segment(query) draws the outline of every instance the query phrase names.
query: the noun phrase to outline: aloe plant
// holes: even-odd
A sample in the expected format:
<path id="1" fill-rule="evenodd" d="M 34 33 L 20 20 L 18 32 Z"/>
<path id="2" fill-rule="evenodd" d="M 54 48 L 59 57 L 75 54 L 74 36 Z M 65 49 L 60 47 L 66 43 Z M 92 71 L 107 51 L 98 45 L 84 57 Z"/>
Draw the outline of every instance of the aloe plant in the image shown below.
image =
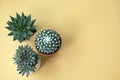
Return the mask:
<path id="1" fill-rule="evenodd" d="M 20 16 L 17 12 L 16 15 L 16 17 L 15 18 L 11 16 L 10 15 L 11 21 L 9 21 L 7 22 L 8 26 L 6 28 L 11 32 L 7 35 L 9 36 L 13 36 L 13 39 L 14 41 L 17 40 L 21 43 L 22 42 L 25 40 L 29 40 L 32 35 L 36 32 L 36 26 L 34 24 L 36 20 L 34 19 L 35 20 L 31 20 L 31 15 L 27 16 L 23 14 L 25 13 L 22 13 Z"/>

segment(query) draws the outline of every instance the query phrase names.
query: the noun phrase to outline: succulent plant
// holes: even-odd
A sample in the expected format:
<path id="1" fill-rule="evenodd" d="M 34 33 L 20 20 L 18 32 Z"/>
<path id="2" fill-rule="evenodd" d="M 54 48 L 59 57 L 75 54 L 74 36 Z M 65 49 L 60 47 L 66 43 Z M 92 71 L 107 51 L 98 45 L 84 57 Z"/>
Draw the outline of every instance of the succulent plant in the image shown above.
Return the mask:
<path id="1" fill-rule="evenodd" d="M 52 55 L 53 54 L 60 48 L 61 44 L 61 38 L 59 34 L 55 31 L 51 29 L 43 29 L 43 30 L 39 32 L 36 36 L 35 41 L 35 46 L 39 52 L 40 52 L 44 55 L 46 56 L 47 55 Z"/>
<path id="2" fill-rule="evenodd" d="M 28 75 L 32 72 L 35 72 L 36 66 L 37 65 L 40 58 L 38 55 L 39 54 L 36 54 L 30 46 L 27 45 L 23 46 L 24 45 L 20 46 L 19 45 L 18 49 L 17 49 L 15 54 L 13 58 L 14 59 L 14 63 L 15 63 L 17 67 L 17 72 L 18 70 L 20 75 L 21 73 L 23 77 L 23 75 L 30 76 Z"/>
<path id="3" fill-rule="evenodd" d="M 23 12 L 20 16 L 17 12 L 16 15 L 16 17 L 15 18 L 11 16 L 10 15 L 11 21 L 9 21 L 7 22 L 8 26 L 6 28 L 11 31 L 8 35 L 9 36 L 13 36 L 13 40 L 18 40 L 19 42 L 23 42 L 25 40 L 29 40 L 32 35 L 36 32 L 36 26 L 34 26 L 35 20 L 36 19 L 32 20 L 31 19 L 31 15 L 27 16 L 23 15 L 25 14 Z"/>

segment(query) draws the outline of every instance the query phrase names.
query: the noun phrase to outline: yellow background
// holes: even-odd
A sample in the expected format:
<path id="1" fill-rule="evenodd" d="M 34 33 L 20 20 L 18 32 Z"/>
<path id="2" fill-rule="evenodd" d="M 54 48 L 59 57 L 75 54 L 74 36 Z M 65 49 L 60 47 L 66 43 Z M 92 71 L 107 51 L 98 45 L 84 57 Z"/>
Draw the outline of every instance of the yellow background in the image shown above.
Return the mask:
<path id="1" fill-rule="evenodd" d="M 0 0 L 0 80 L 120 80 L 120 0 Z M 62 40 L 62 46 L 58 52 L 57 53 L 57 54 L 51 57 L 42 57 L 42 65 L 39 71 L 31 75 L 27 78 L 25 76 L 23 77 L 19 75 L 14 64 L 13 65 L 13 60 L 12 58 L 15 53 L 16 48 L 17 49 L 18 45 L 22 45 L 17 41 L 13 42 L 13 38 L 6 35 L 10 32 L 4 27 L 8 25 L 5 23 L 9 20 L 10 20 L 9 16 L 15 16 L 16 12 L 20 13 L 23 12 L 27 15 L 30 14 L 32 15 L 32 18 L 37 20 L 35 24 L 37 26 L 37 30 L 39 31 L 44 28 L 50 28 L 54 29 L 61 34 Z M 37 50 L 34 47 L 34 38 L 36 34 L 35 35 L 31 37 L 30 41 L 26 41 L 21 44 L 28 44 L 32 46 L 35 51 Z"/>

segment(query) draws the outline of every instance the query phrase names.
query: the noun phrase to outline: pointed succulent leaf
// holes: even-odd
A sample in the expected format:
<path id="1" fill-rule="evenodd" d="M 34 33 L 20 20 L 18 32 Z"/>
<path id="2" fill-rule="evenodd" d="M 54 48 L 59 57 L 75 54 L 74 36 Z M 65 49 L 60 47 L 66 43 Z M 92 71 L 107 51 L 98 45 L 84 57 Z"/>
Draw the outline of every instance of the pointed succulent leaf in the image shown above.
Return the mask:
<path id="1" fill-rule="evenodd" d="M 33 35 L 33 32 L 31 31 L 26 32 L 30 35 Z"/>
<path id="2" fill-rule="evenodd" d="M 15 18 L 11 16 L 10 15 L 11 21 L 13 21 L 14 23 L 15 19 Z"/>
<path id="3" fill-rule="evenodd" d="M 27 24 L 29 25 L 33 25 L 34 24 L 36 20 L 32 20 Z"/>
<path id="4" fill-rule="evenodd" d="M 13 36 L 14 34 L 15 33 L 11 32 L 7 35 L 9 36 Z"/>
<path id="5" fill-rule="evenodd" d="M 27 37 L 27 34 L 25 33 L 23 33 L 23 37 Z"/>
<path id="6" fill-rule="evenodd" d="M 26 29 L 28 30 L 32 27 L 29 26 L 27 26 Z"/>
<path id="7" fill-rule="evenodd" d="M 6 27 L 8 30 L 13 31 L 14 31 L 14 28 L 12 27 Z"/>
<path id="8" fill-rule="evenodd" d="M 21 15 L 24 20 L 25 16 L 23 12 L 22 11 L 22 15 Z"/>
<path id="9" fill-rule="evenodd" d="M 26 20 L 28 23 L 31 19 L 31 15 L 29 15 L 26 19 Z"/>
<path id="10" fill-rule="evenodd" d="M 14 26 L 13 25 L 11 21 L 9 21 L 6 23 L 10 26 Z"/>
<path id="11" fill-rule="evenodd" d="M 20 43 L 25 40 L 24 39 L 22 36 L 19 40 Z"/>
<path id="12" fill-rule="evenodd" d="M 16 12 L 16 16 L 18 20 L 20 19 L 20 15 L 17 13 Z"/>

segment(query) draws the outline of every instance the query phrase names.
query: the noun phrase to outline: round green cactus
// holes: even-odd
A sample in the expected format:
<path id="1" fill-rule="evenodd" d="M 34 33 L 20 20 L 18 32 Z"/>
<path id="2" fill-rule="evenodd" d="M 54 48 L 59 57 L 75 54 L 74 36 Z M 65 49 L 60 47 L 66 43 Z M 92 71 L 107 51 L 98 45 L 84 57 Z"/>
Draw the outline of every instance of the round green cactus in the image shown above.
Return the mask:
<path id="1" fill-rule="evenodd" d="M 36 67 L 37 69 L 36 65 L 37 65 L 40 58 L 38 55 L 38 54 L 35 53 L 30 46 L 27 45 L 23 46 L 24 45 L 20 46 L 19 45 L 18 49 L 17 49 L 15 54 L 13 58 L 14 59 L 14 63 L 15 63 L 17 67 L 17 72 L 18 70 L 20 75 L 21 73 L 23 77 L 23 75 L 30 76 L 28 75 L 32 72 L 35 72 Z"/>
<path id="2" fill-rule="evenodd" d="M 36 32 L 36 26 L 34 26 L 35 20 L 31 20 L 31 15 L 27 16 L 23 15 L 25 14 L 23 12 L 20 16 L 17 12 L 16 14 L 16 18 L 15 18 L 11 16 L 10 15 L 11 21 L 9 21 L 7 22 L 8 26 L 6 28 L 11 31 L 8 35 L 9 36 L 13 36 L 13 40 L 18 40 L 19 42 L 23 42 L 25 40 L 29 40 L 32 35 Z"/>
<path id="3" fill-rule="evenodd" d="M 60 48 L 61 44 L 61 39 L 59 34 L 55 31 L 51 29 L 45 29 L 41 31 L 36 35 L 35 41 L 35 45 L 37 49 L 37 50 L 46 55 L 49 55 L 55 53 L 55 51 L 56 51 Z"/>

